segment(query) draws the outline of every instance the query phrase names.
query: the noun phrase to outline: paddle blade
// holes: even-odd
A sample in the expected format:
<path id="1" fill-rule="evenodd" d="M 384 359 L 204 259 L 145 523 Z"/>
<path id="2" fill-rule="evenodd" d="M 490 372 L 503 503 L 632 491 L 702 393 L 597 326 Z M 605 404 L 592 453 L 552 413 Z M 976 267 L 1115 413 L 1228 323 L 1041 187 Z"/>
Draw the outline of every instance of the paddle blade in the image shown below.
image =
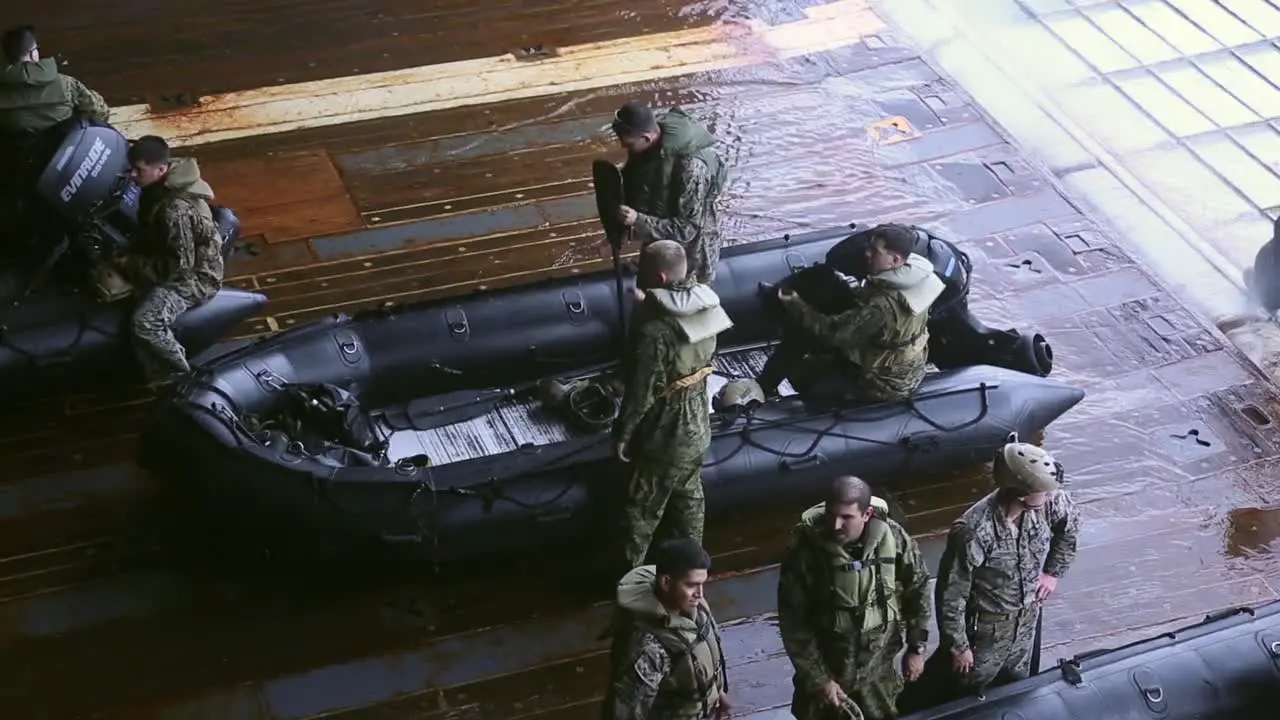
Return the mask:
<path id="1" fill-rule="evenodd" d="M 615 249 L 620 248 L 626 233 L 626 227 L 617 219 L 617 210 L 624 202 L 622 174 L 618 167 L 606 159 L 600 158 L 593 161 L 592 168 L 598 215 L 608 240 Z"/>

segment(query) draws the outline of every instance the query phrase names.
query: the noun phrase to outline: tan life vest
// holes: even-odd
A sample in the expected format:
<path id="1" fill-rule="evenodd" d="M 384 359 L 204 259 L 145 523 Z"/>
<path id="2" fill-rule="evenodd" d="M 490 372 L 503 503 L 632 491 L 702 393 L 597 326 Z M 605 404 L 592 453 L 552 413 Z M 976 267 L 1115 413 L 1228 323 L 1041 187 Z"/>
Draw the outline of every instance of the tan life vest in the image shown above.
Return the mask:
<path id="1" fill-rule="evenodd" d="M 711 717 L 725 685 L 724 657 L 716 623 L 704 601 L 699 606 L 693 623 L 696 628 L 696 637 L 691 642 L 687 632 L 667 626 L 648 625 L 647 629 L 662 646 L 671 661 L 671 671 L 660 689 L 665 718 L 672 720 L 705 720 Z"/>
<path id="2" fill-rule="evenodd" d="M 830 588 L 824 603 L 831 619 L 828 625 L 836 634 L 879 631 L 898 622 L 901 616 L 897 590 L 896 566 L 898 553 L 897 542 L 889 524 L 880 517 L 878 508 L 865 528 L 861 554 L 855 558 L 843 545 L 821 539 L 815 534 L 811 536 L 822 552 L 822 557 L 830 571 Z M 805 513 L 806 519 L 825 513 L 825 504 L 819 504 Z"/>

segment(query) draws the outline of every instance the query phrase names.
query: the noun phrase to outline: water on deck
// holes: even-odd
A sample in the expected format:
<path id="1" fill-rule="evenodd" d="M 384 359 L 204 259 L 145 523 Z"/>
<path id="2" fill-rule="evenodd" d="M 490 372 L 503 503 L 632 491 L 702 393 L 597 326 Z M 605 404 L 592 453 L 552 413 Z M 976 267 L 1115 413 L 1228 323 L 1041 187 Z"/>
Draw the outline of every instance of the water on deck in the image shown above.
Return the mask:
<path id="1" fill-rule="evenodd" d="M 359 75 L 512 53 L 521 60 L 491 66 L 485 83 L 555 60 L 559 50 L 591 42 L 618 57 L 586 64 L 595 79 L 563 92 L 573 67 L 486 97 L 474 87 L 424 90 L 423 111 L 346 123 L 339 98 L 296 110 L 315 127 L 283 130 L 284 110 L 212 121 L 222 141 L 203 143 L 197 127 L 186 141 L 218 195 L 244 219 L 244 245 L 229 269 L 230 284 L 268 293 L 268 312 L 239 329 L 245 337 L 338 312 L 605 269 L 589 182 L 590 159 L 617 153 L 605 131 L 612 111 L 629 97 L 685 107 L 711 123 L 734 170 L 723 213 L 733 243 L 854 221 L 914 221 L 960 242 L 977 264 L 974 310 L 991 324 L 1039 329 L 1054 343 L 1057 377 L 1086 387 L 1089 397 L 1047 432 L 1046 444 L 1064 464 L 1085 514 L 1082 553 L 1045 613 L 1046 658 L 1120 642 L 1225 605 L 1273 600 L 1280 591 L 1280 566 L 1273 555 L 1280 530 L 1280 399 L 1222 338 L 1130 259 L 1120 238 L 1091 221 L 956 88 L 856 0 L 804 11 L 802 4 L 708 3 L 685 8 L 657 3 L 405 2 L 401 0 L 195 4 L 187 0 L 107 6 L 72 0 L 31 10 L 44 50 L 118 106 L 138 102 L 179 109 L 159 126 L 183 133 L 182 105 L 220 93 Z M 154 502 L 158 482 L 129 463 L 147 396 L 122 389 L 10 408 L 0 423 L 0 668 L 0 708 L 11 718 L 471 718 L 587 718 L 603 689 L 603 595 L 575 578 L 573 558 L 551 557 L 472 568 L 467 576 L 292 573 L 269 566 L 196 567 L 162 541 L 161 528 L 180 523 Z M 778 554 L 799 508 L 772 508 L 707 532 L 719 576 L 710 592 L 725 630 L 738 710 L 766 717 L 789 701 L 789 670 L 770 616 Z M 677 71 L 657 72 L 636 37 L 701 28 L 729 13 L 773 26 L 836 17 L 848 37 L 792 32 L 787 54 L 726 32 L 749 61 L 693 50 Z M 932 537 L 989 487 L 979 468 L 919 480 L 896 496 L 914 533 Z M 722 41 L 679 35 L 649 43 L 669 49 Z"/>

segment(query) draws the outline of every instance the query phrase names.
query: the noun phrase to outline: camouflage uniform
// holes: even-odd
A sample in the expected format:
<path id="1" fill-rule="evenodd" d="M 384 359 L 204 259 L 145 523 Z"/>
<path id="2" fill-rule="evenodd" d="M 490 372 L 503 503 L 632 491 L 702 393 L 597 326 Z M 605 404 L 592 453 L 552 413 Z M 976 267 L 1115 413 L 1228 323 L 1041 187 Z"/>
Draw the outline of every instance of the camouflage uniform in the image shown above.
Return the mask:
<path id="1" fill-rule="evenodd" d="M 0 133 L 36 133 L 44 131 L 77 114 L 103 124 L 109 121 L 110 110 L 103 98 L 72 77 L 59 74 L 54 58 L 44 58 L 37 62 L 22 62 L 9 65 L 0 71 Z"/>
<path id="2" fill-rule="evenodd" d="M 141 229 L 137 250 L 125 257 L 121 271 L 139 292 L 140 300 L 130 321 L 136 353 L 148 379 L 159 379 L 171 374 L 190 371 L 185 352 L 175 337 L 172 328 L 174 321 L 183 313 L 212 299 L 220 289 L 224 271 L 221 249 L 222 239 L 208 204 L 213 198 L 212 188 L 201 177 L 195 159 L 174 158 L 164 180 L 144 190 L 139 210 Z"/>
<path id="3" fill-rule="evenodd" d="M 782 561 L 778 589 L 778 618 L 784 647 L 795 668 L 792 714 L 800 720 L 816 720 L 833 716 L 815 695 L 829 681 L 834 680 L 866 716 L 873 720 L 896 717 L 896 700 L 904 685 L 893 660 L 906 642 L 912 646 L 927 642 L 930 613 L 927 592 L 929 572 L 915 540 L 896 522 L 877 511 L 858 542 L 840 547 L 826 537 L 825 505 L 820 504 L 805 512 L 795 530 L 792 544 Z"/>
<path id="4" fill-rule="evenodd" d="M 631 470 L 625 510 L 624 555 L 632 568 L 641 564 L 664 515 L 673 533 L 701 540 L 704 522 L 704 499 L 700 470 L 711 436 L 706 380 L 716 348 L 715 335 L 730 325 L 713 291 L 699 284 L 694 295 L 689 294 L 696 286 L 688 280 L 670 289 L 652 290 L 634 312 L 630 330 L 629 349 L 623 369 L 625 387 L 622 405 L 614 429 L 614 441 L 627 444 Z"/>
<path id="5" fill-rule="evenodd" d="M 604 702 L 602 720 L 707 720 L 714 716 L 721 697 L 728 691 L 724 660 L 719 629 L 705 601 L 700 603 L 693 618 L 668 612 L 655 595 L 656 567 L 643 565 L 632 570 L 619 581 L 617 592 L 618 616 L 611 653 L 611 683 Z"/>
<path id="6" fill-rule="evenodd" d="M 658 119 L 661 132 L 659 146 L 627 161 L 623 169 L 625 203 L 639 213 L 634 228 L 644 246 L 656 240 L 673 240 L 685 248 L 689 276 L 701 283 L 708 283 L 713 279 L 722 244 L 716 202 L 727 180 L 727 168 L 713 149 L 715 138 L 706 128 L 677 108 L 667 112 Z"/>
<path id="7" fill-rule="evenodd" d="M 941 565 L 936 591 L 942 652 L 971 648 L 975 660 L 972 669 L 958 679 L 966 692 L 976 692 L 996 681 L 1011 681 L 1027 677 L 1034 648 L 1035 629 L 1040 609 L 1036 596 L 1040 572 L 1061 578 L 1075 559 L 1079 519 L 1077 509 L 1066 491 L 1054 492 L 1042 510 L 1024 510 L 1015 527 L 1009 523 L 995 491 L 974 505 L 953 524 Z"/>
<path id="8" fill-rule="evenodd" d="M 903 291 L 911 292 L 913 285 L 904 288 L 883 279 L 881 273 L 853 291 L 853 306 L 844 312 L 826 316 L 798 297 L 785 304 L 787 317 L 806 340 L 801 343 L 793 336 L 777 348 L 760 376 L 760 385 L 771 393 L 783 379 L 790 377 L 798 389 L 805 388 L 808 380 L 815 382 L 838 376 L 853 386 L 849 389 L 841 388 L 835 392 L 868 402 L 898 401 L 910 396 L 925 378 L 929 335 L 927 303 L 923 309 L 914 308 Z M 916 283 L 940 283 L 927 260 L 913 255 L 912 262 L 919 264 Z M 807 394 L 830 394 L 812 387 Z M 809 352 L 820 348 L 829 351 L 825 354 Z"/>

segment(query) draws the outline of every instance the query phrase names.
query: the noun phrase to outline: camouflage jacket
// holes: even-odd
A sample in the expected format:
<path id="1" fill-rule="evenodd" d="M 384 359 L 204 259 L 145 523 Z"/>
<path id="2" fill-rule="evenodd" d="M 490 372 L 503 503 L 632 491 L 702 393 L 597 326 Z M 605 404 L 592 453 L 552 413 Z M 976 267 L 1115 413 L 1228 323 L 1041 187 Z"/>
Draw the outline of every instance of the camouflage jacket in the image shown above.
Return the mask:
<path id="1" fill-rule="evenodd" d="M 890 401 L 906 398 L 920 385 L 926 374 L 928 339 L 928 309 L 944 288 L 927 259 L 911 254 L 908 264 L 896 270 L 872 276 L 864 285 L 855 290 L 853 307 L 839 314 L 825 315 L 798 298 L 786 304 L 788 316 L 800 329 L 837 353 L 844 362 L 859 393 L 868 399 Z"/>
<path id="2" fill-rule="evenodd" d="M 727 180 L 727 168 L 713 149 L 715 138 L 706 128 L 678 109 L 671 109 L 659 119 L 662 134 L 659 148 L 628 159 L 623 169 L 626 203 L 637 210 L 638 216 L 634 227 L 638 237 L 645 244 L 658 240 L 672 240 L 685 247 L 689 275 L 702 283 L 710 283 L 719 260 L 721 240 L 716 202 Z"/>
<path id="3" fill-rule="evenodd" d="M 1079 520 L 1078 510 L 1068 492 L 1057 491 L 1042 510 L 1023 512 L 1015 524 L 1009 523 L 998 500 L 998 492 L 993 492 L 966 511 L 952 526 L 944 553 L 935 592 L 942 644 L 955 648 L 969 648 L 968 621 L 977 613 L 1006 614 L 1033 606 L 1041 572 L 1059 578 L 1067 572 L 1076 555 Z"/>
<path id="4" fill-rule="evenodd" d="M 716 349 L 716 334 L 731 324 L 719 304 L 719 299 L 709 287 L 686 282 L 667 289 L 651 291 L 633 313 L 627 354 L 622 368 L 625 385 L 623 401 L 614 429 L 614 441 L 628 444 L 630 457 L 638 461 L 684 464 L 701 460 L 711 442 L 710 407 L 704 377 L 681 388 L 681 384 L 710 365 Z M 695 293 L 680 291 L 696 289 Z"/>
<path id="5" fill-rule="evenodd" d="M 860 605 L 868 615 L 867 605 L 887 602 L 873 595 L 842 603 L 834 598 L 839 586 L 835 576 L 838 571 L 833 565 L 823 530 L 825 509 L 820 505 L 809 510 L 793 532 L 793 540 L 781 563 L 778 591 L 778 619 L 784 647 L 794 666 L 799 687 L 812 691 L 834 679 L 829 668 L 847 659 L 851 647 L 858 643 L 864 646 L 905 630 L 906 641 L 911 644 L 927 642 L 931 616 L 928 595 L 929 570 L 917 543 L 901 525 L 877 511 L 876 519 L 885 524 L 890 534 L 887 545 L 892 548 L 890 566 L 872 571 L 891 578 L 893 596 L 886 601 L 893 607 L 887 624 L 868 631 L 856 622 L 839 627 L 835 604 Z M 876 548 L 866 548 L 861 540 L 843 547 L 851 558 L 865 558 L 875 554 Z M 879 633 L 880 638 L 864 637 L 867 632 Z M 870 533 L 870 523 L 863 539 Z"/>
<path id="6" fill-rule="evenodd" d="M 213 220 L 209 203 L 213 198 L 212 188 L 201 178 L 195 159 L 174 158 L 164 179 L 143 192 L 138 215 L 142 228 L 137 249 L 126 256 L 123 271 L 127 279 L 136 286 L 147 287 L 166 285 L 195 304 L 210 300 L 220 289 L 224 271 L 221 235 Z"/>
<path id="7" fill-rule="evenodd" d="M 110 110 L 103 98 L 75 78 L 60 74 L 54 58 L 44 58 L 37 62 L 22 62 L 9 65 L 0 70 L 0 133 L 41 132 L 77 114 L 102 123 L 109 121 Z"/>
<path id="8" fill-rule="evenodd" d="M 728 689 L 720 631 L 705 601 L 699 604 L 694 617 L 672 614 L 661 605 L 654 593 L 655 566 L 642 566 L 632 570 L 620 580 L 617 590 L 617 610 L 611 654 L 611 683 L 604 702 L 602 720 L 704 720 L 711 717 L 721 697 Z"/>

